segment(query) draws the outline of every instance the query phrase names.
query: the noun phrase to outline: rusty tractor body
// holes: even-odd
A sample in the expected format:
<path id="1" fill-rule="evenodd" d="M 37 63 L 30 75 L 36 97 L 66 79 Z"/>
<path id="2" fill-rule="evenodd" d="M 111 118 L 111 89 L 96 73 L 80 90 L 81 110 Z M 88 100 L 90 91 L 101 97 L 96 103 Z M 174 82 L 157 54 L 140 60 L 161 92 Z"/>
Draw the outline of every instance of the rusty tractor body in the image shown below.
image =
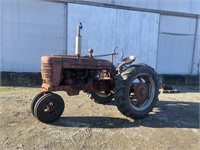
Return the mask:
<path id="1" fill-rule="evenodd" d="M 108 103 L 114 100 L 119 111 L 126 116 L 135 119 L 139 119 L 145 117 L 153 108 L 158 98 L 158 80 L 157 75 L 153 68 L 145 64 L 133 64 L 136 58 L 135 56 L 130 56 L 126 58 L 122 59 L 121 63 L 116 67 L 114 66 L 112 61 L 101 59 L 92 56 L 93 50 L 89 48 L 89 54 L 86 56 L 81 56 L 80 45 L 80 29 L 83 29 L 81 24 L 77 29 L 77 39 L 76 54 L 73 56 L 43 56 L 41 59 L 42 91 L 34 97 L 31 103 L 31 112 L 40 122 L 48 123 L 57 120 L 63 113 L 65 105 L 63 99 L 53 91 L 66 91 L 69 96 L 78 95 L 80 91 L 82 91 L 90 95 L 90 98 L 94 100 L 95 102 L 103 104 Z M 111 55 L 113 61 L 113 56 L 119 54 L 114 51 L 113 53 L 102 55 L 105 56 Z"/>
<path id="2" fill-rule="evenodd" d="M 110 91 L 114 89 L 114 83 L 113 79 L 115 75 L 113 71 L 114 67 L 111 62 L 107 60 L 97 59 L 87 56 L 83 57 L 71 56 L 43 56 L 42 59 L 42 68 L 41 66 L 42 74 L 42 81 L 43 79 L 42 89 L 44 92 L 59 91 L 66 91 L 69 96 L 78 95 L 81 90 L 87 93 L 91 93 L 95 91 Z"/>

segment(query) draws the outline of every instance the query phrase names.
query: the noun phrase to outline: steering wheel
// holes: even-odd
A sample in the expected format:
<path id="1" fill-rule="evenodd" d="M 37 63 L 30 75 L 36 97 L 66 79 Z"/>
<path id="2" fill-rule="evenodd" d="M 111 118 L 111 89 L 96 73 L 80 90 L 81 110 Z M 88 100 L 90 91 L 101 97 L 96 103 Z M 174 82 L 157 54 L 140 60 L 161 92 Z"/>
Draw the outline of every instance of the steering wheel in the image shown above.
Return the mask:
<path id="1" fill-rule="evenodd" d="M 122 48 L 119 48 L 118 46 L 116 47 L 115 48 L 112 54 L 112 61 L 114 66 L 118 66 L 118 64 L 122 61 L 124 54 L 124 52 Z"/>

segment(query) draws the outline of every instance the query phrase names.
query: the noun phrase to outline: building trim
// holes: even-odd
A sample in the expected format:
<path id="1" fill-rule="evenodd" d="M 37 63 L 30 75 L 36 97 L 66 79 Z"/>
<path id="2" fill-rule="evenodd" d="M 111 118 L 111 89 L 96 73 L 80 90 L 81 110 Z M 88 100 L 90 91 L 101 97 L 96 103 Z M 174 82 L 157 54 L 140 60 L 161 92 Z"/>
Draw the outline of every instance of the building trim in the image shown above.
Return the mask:
<path id="1" fill-rule="evenodd" d="M 86 5 L 101 7 L 105 7 L 109 8 L 120 9 L 126 10 L 139 11 L 143 12 L 156 13 L 163 15 L 176 16 L 181 17 L 196 18 L 200 18 L 200 14 L 187 13 L 181 12 L 170 11 L 154 9 L 147 8 L 143 8 L 131 6 L 120 5 L 116 4 L 97 2 L 93 2 L 85 0 L 84 1 L 82 0 L 48 0 L 52 2 L 63 3 L 70 3 Z"/>
<path id="2" fill-rule="evenodd" d="M 3 32 L 2 28 L 3 30 L 3 25 L 2 21 L 3 17 L 2 18 L 3 14 L 3 9 L 2 11 L 3 7 L 2 6 L 3 2 L 1 0 L 0 3 L 0 71 L 4 70 L 3 69 L 3 45 L 2 47 L 3 43 Z M 1 83 L 1 73 L 0 75 L 0 85 Z"/>
<path id="3" fill-rule="evenodd" d="M 194 41 L 193 46 L 192 59 L 191 66 L 191 70 L 190 74 L 192 75 L 193 73 L 194 61 L 196 46 L 197 35 L 198 29 L 198 24 L 199 22 L 197 17 L 196 19 L 196 24 L 194 36 Z"/>
<path id="4" fill-rule="evenodd" d="M 161 15 L 159 15 L 159 20 L 158 29 L 158 33 L 157 37 L 158 35 L 157 40 L 157 48 L 156 61 L 156 72 L 158 69 L 158 61 L 159 51 L 160 37 L 160 29 L 161 23 L 160 18 L 161 20 Z"/>
<path id="5" fill-rule="evenodd" d="M 68 33 L 68 4 L 64 5 L 67 7 L 65 7 L 66 9 L 65 13 L 66 11 L 66 17 L 65 15 L 66 23 L 65 32 L 66 36 L 65 34 L 66 38 L 66 44 L 65 42 L 66 46 L 65 53 L 63 53 L 67 55 L 68 53 L 68 48 L 67 50 L 68 42 L 68 35 L 67 37 Z"/>

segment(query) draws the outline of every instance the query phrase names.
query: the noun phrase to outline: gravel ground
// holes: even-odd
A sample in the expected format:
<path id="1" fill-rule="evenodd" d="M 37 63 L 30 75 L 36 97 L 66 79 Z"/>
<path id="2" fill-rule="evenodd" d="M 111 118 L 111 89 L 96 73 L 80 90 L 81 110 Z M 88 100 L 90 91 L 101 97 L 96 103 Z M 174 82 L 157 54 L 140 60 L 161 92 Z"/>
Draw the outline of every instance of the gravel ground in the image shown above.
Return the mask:
<path id="1" fill-rule="evenodd" d="M 31 99 L 41 90 L 38 88 L 12 87 L 0 87 L 0 150 L 21 149 L 28 150 L 37 149 L 58 150 L 67 149 L 71 150 L 75 149 L 110 150 L 135 150 L 196 150 L 200 149 L 200 129 L 199 131 L 200 94 L 197 86 L 177 86 L 176 88 L 181 91 L 181 93 L 175 94 L 160 94 L 159 99 L 152 113 L 146 118 L 139 120 L 132 120 L 122 115 L 117 109 L 114 102 L 107 105 L 96 104 L 94 101 L 90 100 L 86 94 L 82 93 L 78 96 L 68 97 L 65 92 L 57 92 L 65 99 L 65 111 L 60 119 L 50 124 L 45 124 L 40 122 L 31 115 L 30 108 Z"/>

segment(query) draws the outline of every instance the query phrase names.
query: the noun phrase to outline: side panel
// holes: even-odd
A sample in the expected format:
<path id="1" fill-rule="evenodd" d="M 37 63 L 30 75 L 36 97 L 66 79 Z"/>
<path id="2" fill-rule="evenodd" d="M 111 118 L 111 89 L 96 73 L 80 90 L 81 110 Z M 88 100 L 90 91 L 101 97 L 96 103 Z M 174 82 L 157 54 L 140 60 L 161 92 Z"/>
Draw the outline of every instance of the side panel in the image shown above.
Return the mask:
<path id="1" fill-rule="evenodd" d="M 97 61 L 93 59 L 86 59 L 70 58 L 63 58 L 63 68 L 65 69 L 69 69 L 67 68 L 72 69 L 97 69 Z"/>
<path id="2" fill-rule="evenodd" d="M 157 70 L 159 74 L 179 74 L 186 75 L 191 74 L 191 72 L 193 60 L 192 61 L 193 55 L 194 44 L 195 34 L 196 20 L 191 18 L 178 17 L 170 16 L 161 16 L 160 23 L 159 43 L 158 48 Z"/>
<path id="3" fill-rule="evenodd" d="M 192 58 L 193 46 L 194 36 L 190 36 L 174 35 L 160 34 L 159 39 L 158 63 L 158 67 L 157 70 L 159 74 L 184 74 L 182 75 L 190 74 L 191 70 Z"/>
<path id="4" fill-rule="evenodd" d="M 64 54 L 66 50 L 66 7 L 64 4 L 32 0 L 27 1 L 25 0 L 3 0 L 2 3 L 3 8 L 2 9 L 3 16 L 2 18 L 3 34 L 2 38 L 3 48 L 3 71 L 26 72 L 40 72 L 40 59 L 42 55 Z"/>
<path id="5" fill-rule="evenodd" d="M 95 49 L 93 55 L 102 54 L 107 54 L 112 52 L 117 46 L 124 50 L 124 56 L 137 55 L 137 62 L 141 62 L 146 63 L 150 65 L 155 68 L 156 67 L 157 45 L 158 32 L 159 20 L 159 15 L 157 14 L 132 11 L 91 6 L 82 5 L 74 4 L 68 4 L 68 42 L 67 46 L 68 50 L 68 54 L 74 54 L 75 45 L 76 27 L 81 21 L 83 25 L 82 36 L 82 52 L 84 55 L 88 55 L 87 49 L 91 48 Z M 121 60 L 116 60 L 115 65 Z M 109 59 L 112 57 L 105 57 L 105 59 Z"/>
<path id="6" fill-rule="evenodd" d="M 196 20 L 197 19 L 186 18 L 182 17 L 168 16 L 161 15 L 160 20 L 160 33 L 167 33 L 178 34 L 193 35 L 195 34 Z"/>

